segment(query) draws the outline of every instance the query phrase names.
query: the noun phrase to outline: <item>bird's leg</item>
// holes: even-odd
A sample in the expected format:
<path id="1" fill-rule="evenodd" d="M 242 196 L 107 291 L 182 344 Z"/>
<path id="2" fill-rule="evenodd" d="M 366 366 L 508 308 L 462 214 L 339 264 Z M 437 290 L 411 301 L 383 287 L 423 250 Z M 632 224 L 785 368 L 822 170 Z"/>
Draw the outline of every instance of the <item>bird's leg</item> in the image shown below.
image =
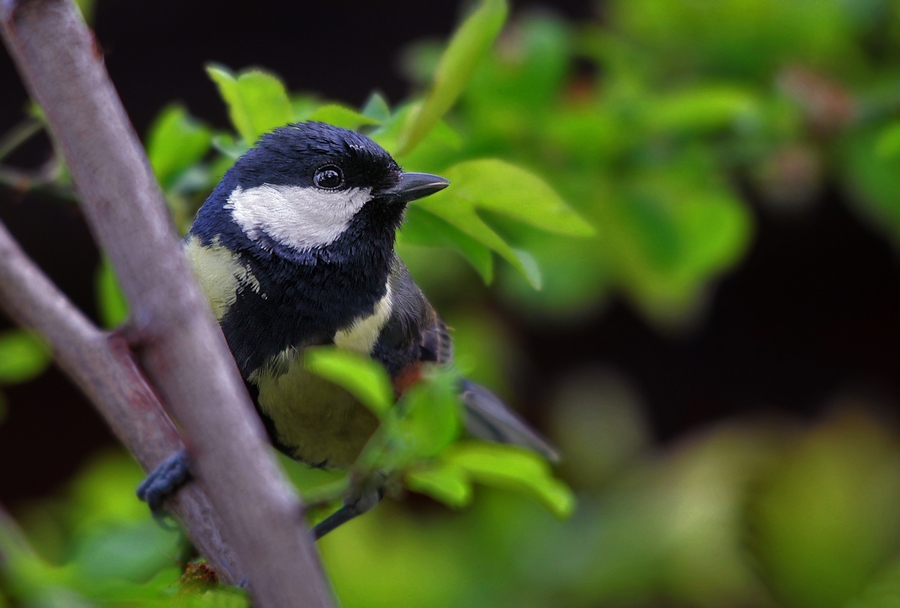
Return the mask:
<path id="1" fill-rule="evenodd" d="M 315 526 L 313 532 L 315 539 L 319 539 L 329 532 L 358 516 L 374 508 L 380 501 L 384 494 L 383 480 L 379 479 L 365 482 L 345 500 L 343 506 Z"/>
<path id="2" fill-rule="evenodd" d="M 173 495 L 191 479 L 188 455 L 183 447 L 157 466 L 138 487 L 136 492 L 139 499 L 145 501 L 150 508 L 156 520 L 165 527 L 164 519 L 166 514 L 162 505 L 163 501 Z"/>
<path id="3" fill-rule="evenodd" d="M 174 494 L 192 478 L 186 449 L 182 448 L 157 466 L 137 488 L 137 497 L 148 504 L 157 522 L 164 527 L 168 527 L 165 522 L 166 513 L 163 507 L 163 502 Z M 365 481 L 356 488 L 339 509 L 315 526 L 313 532 L 316 540 L 343 524 L 372 509 L 379 503 L 384 494 L 384 480 L 376 474 L 376 478 Z"/>

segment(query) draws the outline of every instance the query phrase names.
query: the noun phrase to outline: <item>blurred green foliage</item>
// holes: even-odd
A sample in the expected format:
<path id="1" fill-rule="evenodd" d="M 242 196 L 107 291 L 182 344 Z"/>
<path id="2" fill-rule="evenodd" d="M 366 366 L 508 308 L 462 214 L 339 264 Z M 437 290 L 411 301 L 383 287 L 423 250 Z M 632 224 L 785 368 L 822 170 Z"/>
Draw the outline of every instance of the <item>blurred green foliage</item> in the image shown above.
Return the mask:
<path id="1" fill-rule="evenodd" d="M 319 120 L 368 133 L 409 169 L 451 176 L 454 187 L 411 206 L 397 246 L 413 274 L 455 329 L 459 368 L 504 393 L 504 379 L 521 368 L 514 339 L 501 320 L 480 306 L 486 282 L 535 323 L 566 322 L 597 313 L 612 294 L 622 295 L 661 329 L 697 324 L 715 281 L 741 261 L 753 236 L 754 213 L 800 218 L 827 185 L 838 189 L 871 226 L 900 246 L 900 3 L 890 0 L 611 0 L 603 4 L 603 22 L 569 23 L 548 13 L 517 13 L 504 25 L 508 7 L 500 0 L 483 0 L 449 43 L 424 42 L 407 51 L 402 65 L 422 93 L 394 107 L 378 93 L 357 109 L 304 92 L 290 93 L 266 70 L 207 69 L 229 107 L 234 132 L 213 129 L 177 105 L 164 109 L 147 138 L 148 154 L 180 227 L 187 228 L 196 209 L 234 160 L 269 128 L 293 120 Z M 344 606 L 761 606 L 877 608 L 900 605 L 900 436 L 864 403 L 837 403 L 828 418 L 810 427 L 785 420 L 737 421 L 700 432 L 664 450 L 653 449 L 636 387 L 598 368 L 571 371 L 550 403 L 553 436 L 566 457 L 562 474 L 578 493 L 579 510 L 564 524 L 550 516 L 571 511 L 569 494 L 539 460 L 479 443 L 451 443 L 459 423 L 438 379 L 399 410 L 391 410 L 380 372 L 322 360 L 318 370 L 358 391 L 386 423 L 359 466 L 401 470 L 404 486 L 465 510 L 459 513 L 389 501 L 319 543 L 336 590 Z M 246 605 L 241 593 L 221 588 L 203 595 L 178 593 L 178 539 L 157 529 L 131 493 L 141 474 L 124 455 L 107 455 L 88 465 L 61 498 L 21 507 L 19 519 L 38 554 L 17 548 L 0 526 L 0 552 L 7 556 L 1 593 L 24 605 Z M 311 501 L 332 499 L 346 487 L 346 479 L 283 460 L 291 476 Z M 110 271 L 104 267 L 97 282 L 106 322 L 114 326 L 127 314 Z M 20 380 L 41 368 L 34 350 L 3 363 Z M 530 502 L 504 490 L 511 487 L 536 497 Z"/>
<path id="2" fill-rule="evenodd" d="M 41 374 L 46 368 L 50 361 L 50 354 L 42 341 L 32 333 L 25 330 L 10 330 L 0 334 L 0 384 L 9 384 L 29 381 Z"/>
<path id="3" fill-rule="evenodd" d="M 478 489 L 478 498 L 468 510 L 454 514 L 431 509 L 411 511 L 402 503 L 389 501 L 319 542 L 326 566 L 344 606 L 612 606 L 629 605 L 861 607 L 894 606 L 900 599 L 900 538 L 896 514 L 900 504 L 900 438 L 855 404 L 843 403 L 828 420 L 810 428 L 770 424 L 726 424 L 680 442 L 667 451 L 615 462 L 600 440 L 631 434 L 629 449 L 639 449 L 648 431 L 624 433 L 626 426 L 611 424 L 608 411 L 589 429 L 597 440 L 587 449 L 576 449 L 564 439 L 585 429 L 559 429 L 568 469 L 612 466 L 610 478 L 580 487 L 580 511 L 562 525 L 538 506 L 501 490 Z M 21 506 L 19 520 L 38 553 L 19 551 L 0 532 L 0 549 L 7 557 L 5 592 L 31 606 L 246 605 L 241 593 L 222 587 L 202 595 L 178 594 L 181 573 L 179 537 L 158 527 L 131 492 L 143 474 L 126 454 L 110 453 L 88 464 L 59 499 Z M 283 461 L 306 494 L 333 481 L 333 475 Z M 576 389 L 561 392 L 558 407 L 607 409 L 592 402 L 579 402 Z M 590 382 L 606 383 L 603 374 L 591 374 Z M 590 414 L 571 420 L 581 428 Z"/>
<path id="4" fill-rule="evenodd" d="M 49 351 L 41 339 L 29 331 L 21 329 L 0 332 L 0 388 L 32 380 L 45 371 L 50 364 L 51 356 Z M 6 398 L 0 389 L 0 424 L 5 419 L 7 411 Z"/>

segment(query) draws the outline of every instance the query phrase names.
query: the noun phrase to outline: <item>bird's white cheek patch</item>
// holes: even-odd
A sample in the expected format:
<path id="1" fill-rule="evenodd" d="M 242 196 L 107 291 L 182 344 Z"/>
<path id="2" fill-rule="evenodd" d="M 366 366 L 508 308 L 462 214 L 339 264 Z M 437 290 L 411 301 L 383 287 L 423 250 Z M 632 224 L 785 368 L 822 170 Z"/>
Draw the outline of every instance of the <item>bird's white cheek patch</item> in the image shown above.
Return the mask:
<path id="1" fill-rule="evenodd" d="M 285 246 L 298 250 L 305 250 L 330 244 L 342 234 L 354 216 L 371 198 L 371 189 L 352 188 L 348 190 L 328 191 L 307 187 L 265 184 L 261 186 L 245 189 L 238 186 L 229 196 L 225 208 L 231 211 L 234 220 L 248 237 L 254 240 L 266 236 Z"/>

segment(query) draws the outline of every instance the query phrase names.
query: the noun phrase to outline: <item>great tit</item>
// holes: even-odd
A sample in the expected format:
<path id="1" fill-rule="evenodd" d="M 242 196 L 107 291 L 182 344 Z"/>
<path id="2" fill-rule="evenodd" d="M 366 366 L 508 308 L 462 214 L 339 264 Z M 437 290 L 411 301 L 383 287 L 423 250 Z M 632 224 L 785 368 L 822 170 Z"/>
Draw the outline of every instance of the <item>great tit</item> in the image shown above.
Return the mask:
<path id="1" fill-rule="evenodd" d="M 404 172 L 385 150 L 358 132 L 307 121 L 279 128 L 265 135 L 234 164 L 202 206 L 182 245 L 204 290 L 274 446 L 292 458 L 316 467 L 346 468 L 352 465 L 379 423 L 374 415 L 347 391 L 304 370 L 304 348 L 329 344 L 371 356 L 387 369 L 399 395 L 420 377 L 422 365 L 451 363 L 452 343 L 447 329 L 394 251 L 395 236 L 408 203 L 446 188 L 450 182 L 432 174 Z M 486 389 L 464 379 L 459 386 L 469 432 L 480 438 L 523 445 L 555 461 L 556 451 Z M 189 463 L 186 455 L 179 452 L 152 472 L 137 492 L 157 513 L 163 500 L 189 478 Z M 315 527 L 316 538 L 374 506 L 383 494 L 379 482 L 348 497 L 343 507 Z"/>

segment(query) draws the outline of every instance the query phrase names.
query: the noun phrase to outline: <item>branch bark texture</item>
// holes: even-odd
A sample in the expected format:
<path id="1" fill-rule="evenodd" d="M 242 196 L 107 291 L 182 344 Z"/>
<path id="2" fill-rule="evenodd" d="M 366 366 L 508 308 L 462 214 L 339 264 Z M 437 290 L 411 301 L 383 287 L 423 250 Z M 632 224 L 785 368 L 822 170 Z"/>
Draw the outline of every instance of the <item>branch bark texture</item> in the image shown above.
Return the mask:
<path id="1" fill-rule="evenodd" d="M 97 44 L 71 0 L 0 0 L 1 33 L 30 93 L 44 111 L 58 145 L 70 169 L 91 230 L 110 257 L 130 305 L 135 335 L 140 336 L 139 361 L 163 402 L 181 426 L 196 473 L 224 524 L 225 532 L 246 572 L 254 599 L 263 608 L 330 606 L 330 597 L 312 540 L 303 522 L 300 503 L 278 467 L 223 338 L 177 244 L 176 234 L 146 157 L 107 74 Z"/>

